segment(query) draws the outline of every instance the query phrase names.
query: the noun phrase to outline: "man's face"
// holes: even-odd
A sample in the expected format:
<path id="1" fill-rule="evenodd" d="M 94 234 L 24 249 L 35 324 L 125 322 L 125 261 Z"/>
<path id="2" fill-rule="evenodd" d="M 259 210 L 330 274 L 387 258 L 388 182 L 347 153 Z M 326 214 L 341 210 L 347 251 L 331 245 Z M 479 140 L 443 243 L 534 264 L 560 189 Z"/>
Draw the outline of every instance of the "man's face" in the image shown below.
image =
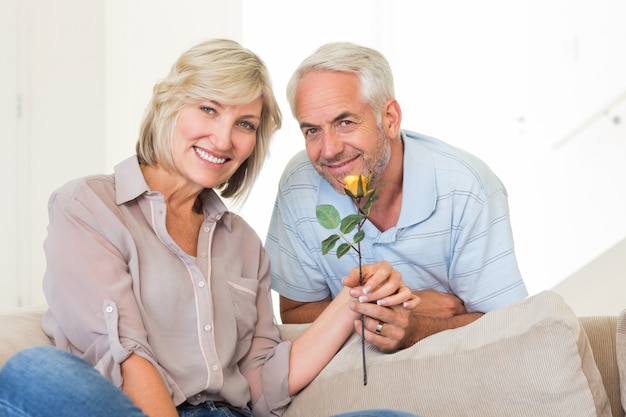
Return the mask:
<path id="1" fill-rule="evenodd" d="M 370 106 L 362 100 L 360 92 L 360 82 L 355 74 L 327 71 L 313 71 L 302 78 L 296 93 L 296 116 L 305 139 L 307 154 L 313 166 L 338 192 L 343 193 L 343 178 L 350 174 L 372 175 L 372 183 L 374 186 L 381 177 L 390 157 L 391 151 L 389 139 L 378 125 L 376 115 Z"/>

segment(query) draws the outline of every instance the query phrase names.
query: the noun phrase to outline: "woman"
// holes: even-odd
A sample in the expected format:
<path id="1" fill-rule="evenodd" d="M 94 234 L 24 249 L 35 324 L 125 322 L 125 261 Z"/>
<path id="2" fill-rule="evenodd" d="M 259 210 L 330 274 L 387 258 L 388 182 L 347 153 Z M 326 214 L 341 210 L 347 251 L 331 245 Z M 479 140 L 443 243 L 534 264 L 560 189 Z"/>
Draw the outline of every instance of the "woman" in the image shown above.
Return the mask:
<path id="1" fill-rule="evenodd" d="M 270 293 L 269 260 L 255 232 L 238 216 L 229 212 L 217 194 L 242 200 L 250 189 L 267 154 L 271 135 L 280 127 L 281 117 L 265 66 L 257 56 L 230 40 L 209 40 L 184 52 L 167 77 L 154 86 L 153 96 L 142 125 L 135 155 L 115 166 L 115 174 L 86 177 L 69 183 L 52 194 L 49 204 L 50 225 L 44 247 L 48 263 L 43 286 L 49 306 L 42 327 L 60 349 L 75 355 L 39 348 L 26 353 L 22 362 L 35 361 L 44 364 L 30 368 L 27 380 L 1 373 L 0 385 L 12 378 L 13 400 L 0 399 L 16 415 L 63 415 L 70 410 L 77 415 L 171 416 L 212 415 L 265 416 L 282 414 L 292 397 L 318 374 L 354 330 L 359 318 L 349 305 L 367 292 L 368 302 L 384 299 L 387 305 L 403 305 L 412 309 L 417 301 L 397 275 L 382 283 L 384 264 L 372 266 L 365 289 L 356 286 L 357 278 L 350 276 L 343 291 L 318 319 L 293 343 L 281 341 L 273 316 Z M 45 373 L 34 388 L 33 374 L 44 366 Z M 100 374 L 122 390 L 109 390 Z"/>

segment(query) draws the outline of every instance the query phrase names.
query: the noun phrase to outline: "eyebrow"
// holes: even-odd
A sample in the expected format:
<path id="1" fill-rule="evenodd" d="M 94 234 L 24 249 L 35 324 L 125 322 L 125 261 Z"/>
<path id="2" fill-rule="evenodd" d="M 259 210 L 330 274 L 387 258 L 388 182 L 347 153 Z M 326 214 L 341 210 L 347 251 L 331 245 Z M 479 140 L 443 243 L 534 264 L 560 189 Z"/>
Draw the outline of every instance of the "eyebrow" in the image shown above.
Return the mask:
<path id="1" fill-rule="evenodd" d="M 215 100 L 205 100 L 200 103 L 206 103 L 206 102 L 210 103 L 216 107 L 223 109 L 226 106 L 228 106 L 228 104 L 225 105 Z M 241 116 L 241 119 L 249 119 L 251 118 L 259 121 L 263 120 L 261 115 L 251 114 L 246 114 Z"/>
<path id="2" fill-rule="evenodd" d="M 356 118 L 356 115 L 354 113 L 346 111 L 346 112 L 341 113 L 334 118 L 333 117 L 332 123 L 334 123 L 338 122 L 347 118 L 354 117 Z M 301 124 L 300 122 L 300 128 L 316 127 L 320 127 L 319 126 L 311 123 L 306 122 L 302 122 Z"/>

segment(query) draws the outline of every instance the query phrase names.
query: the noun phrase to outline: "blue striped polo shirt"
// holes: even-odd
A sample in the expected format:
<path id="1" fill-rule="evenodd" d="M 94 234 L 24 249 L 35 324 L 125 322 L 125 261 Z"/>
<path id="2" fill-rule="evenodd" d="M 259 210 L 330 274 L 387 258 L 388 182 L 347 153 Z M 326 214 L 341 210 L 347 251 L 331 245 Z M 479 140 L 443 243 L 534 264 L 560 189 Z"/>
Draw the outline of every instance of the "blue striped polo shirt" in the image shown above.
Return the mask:
<path id="1" fill-rule="evenodd" d="M 403 131 L 404 152 L 403 167 L 403 197 L 399 219 L 396 226 L 381 233 L 370 221 L 364 224 L 365 239 L 360 243 L 364 264 L 387 260 L 402 274 L 404 282 L 413 289 L 430 289 L 455 294 L 463 300 L 468 312 L 487 312 L 524 298 L 527 294 L 515 257 L 506 188 L 484 162 L 472 155 L 437 139 L 408 131 Z M 334 204 L 342 218 L 356 210 L 350 198 L 339 194 L 312 167 L 305 151 L 301 151 L 289 161 L 282 175 L 265 244 L 271 258 L 272 288 L 284 297 L 301 302 L 319 301 L 330 295 L 335 296 L 342 288 L 342 279 L 359 263 L 356 252 L 351 250 L 339 260 L 333 250 L 324 256 L 321 251 L 321 242 L 334 232 L 320 226 L 316 217 L 316 205 Z"/>

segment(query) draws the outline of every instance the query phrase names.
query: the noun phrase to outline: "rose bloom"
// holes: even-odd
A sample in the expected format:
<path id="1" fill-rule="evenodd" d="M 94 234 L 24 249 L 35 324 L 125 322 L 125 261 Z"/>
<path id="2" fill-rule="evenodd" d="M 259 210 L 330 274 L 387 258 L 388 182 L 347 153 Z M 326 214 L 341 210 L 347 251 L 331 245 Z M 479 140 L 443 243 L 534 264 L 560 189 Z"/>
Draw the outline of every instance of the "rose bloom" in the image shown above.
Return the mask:
<path id="1" fill-rule="evenodd" d="M 361 198 L 367 194 L 367 190 L 368 180 L 365 176 L 361 175 L 349 175 L 344 178 L 344 188 L 346 192 L 350 197 L 355 198 Z M 361 185 L 361 187 L 358 186 Z"/>

